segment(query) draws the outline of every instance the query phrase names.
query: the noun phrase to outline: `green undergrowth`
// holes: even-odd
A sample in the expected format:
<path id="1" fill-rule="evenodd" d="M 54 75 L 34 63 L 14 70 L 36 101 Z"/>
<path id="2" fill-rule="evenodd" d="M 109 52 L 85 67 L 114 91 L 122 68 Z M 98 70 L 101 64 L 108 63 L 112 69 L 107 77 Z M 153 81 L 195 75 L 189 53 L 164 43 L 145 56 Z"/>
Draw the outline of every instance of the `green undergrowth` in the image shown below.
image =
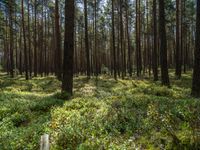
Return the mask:
<path id="1" fill-rule="evenodd" d="M 97 79 L 93 78 L 89 80 L 85 77 L 76 77 L 74 80 L 74 96 L 69 100 L 60 100 L 67 96 L 60 93 L 60 89 L 61 83 L 53 77 L 42 77 L 34 78 L 29 81 L 25 81 L 23 77 L 18 77 L 11 79 L 2 73 L 0 76 L 0 149 L 20 149 L 27 149 L 34 150 L 39 149 L 39 140 L 41 135 L 45 133 L 50 134 L 51 145 L 51 149 L 56 150 L 61 150 L 66 149 L 73 150 L 77 149 L 82 150 L 98 150 L 110 149 L 114 150 L 151 149 L 198 149 L 200 146 L 200 100 L 190 97 L 191 77 L 191 73 L 183 74 L 182 80 L 175 80 L 173 74 L 170 74 L 171 82 L 171 88 L 161 86 L 160 82 L 154 82 L 149 78 L 129 80 L 129 79 L 116 81 L 108 76 L 102 76 Z"/>

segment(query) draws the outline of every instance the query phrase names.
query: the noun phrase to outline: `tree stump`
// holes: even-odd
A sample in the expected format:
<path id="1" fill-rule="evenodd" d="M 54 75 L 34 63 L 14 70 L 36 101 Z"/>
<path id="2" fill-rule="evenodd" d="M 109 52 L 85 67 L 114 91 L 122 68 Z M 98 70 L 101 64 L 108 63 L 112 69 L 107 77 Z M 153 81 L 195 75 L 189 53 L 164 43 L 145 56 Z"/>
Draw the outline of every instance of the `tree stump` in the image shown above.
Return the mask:
<path id="1" fill-rule="evenodd" d="M 47 134 L 45 134 L 41 136 L 40 145 L 40 150 L 50 150 L 50 148 L 49 135 Z"/>

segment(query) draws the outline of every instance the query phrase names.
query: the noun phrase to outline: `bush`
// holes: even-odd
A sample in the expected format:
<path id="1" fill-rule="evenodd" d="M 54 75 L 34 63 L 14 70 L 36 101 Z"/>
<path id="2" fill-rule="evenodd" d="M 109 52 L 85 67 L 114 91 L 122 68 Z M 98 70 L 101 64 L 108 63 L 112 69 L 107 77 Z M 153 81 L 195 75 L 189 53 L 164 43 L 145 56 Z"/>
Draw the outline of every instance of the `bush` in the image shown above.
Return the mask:
<path id="1" fill-rule="evenodd" d="M 30 116 L 28 114 L 24 113 L 25 114 L 20 114 L 17 112 L 11 116 L 11 120 L 13 123 L 15 127 L 24 126 L 25 126 L 29 123 L 30 119 Z"/>

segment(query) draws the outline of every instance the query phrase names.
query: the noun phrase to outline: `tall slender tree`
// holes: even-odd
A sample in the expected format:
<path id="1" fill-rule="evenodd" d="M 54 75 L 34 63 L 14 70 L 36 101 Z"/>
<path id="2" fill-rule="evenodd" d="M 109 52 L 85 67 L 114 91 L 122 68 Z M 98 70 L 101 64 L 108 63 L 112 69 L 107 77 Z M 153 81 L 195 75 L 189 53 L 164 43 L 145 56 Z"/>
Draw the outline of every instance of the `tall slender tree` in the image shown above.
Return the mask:
<path id="1" fill-rule="evenodd" d="M 126 30 L 127 38 L 127 42 L 128 46 L 127 44 L 128 48 L 128 70 L 130 78 L 132 75 L 132 59 L 130 58 L 132 58 L 131 54 L 132 56 L 131 47 L 130 37 L 129 28 L 129 7 L 128 0 L 126 0 Z"/>
<path id="2" fill-rule="evenodd" d="M 125 53 L 124 40 L 124 33 L 123 18 L 123 0 L 120 0 L 119 3 L 119 9 L 120 17 L 119 15 L 120 19 L 120 42 L 121 56 L 121 68 L 122 74 L 122 78 L 123 80 L 125 76 L 125 72 L 126 70 L 124 61 L 125 61 L 124 57 Z"/>
<path id="3" fill-rule="evenodd" d="M 198 0 L 197 0 L 196 21 L 196 37 L 195 52 L 195 60 L 194 65 L 193 78 L 192 91 L 192 95 L 196 97 L 200 97 L 200 27 L 199 29 L 200 25 L 200 1 Z"/>
<path id="4" fill-rule="evenodd" d="M 61 54 L 62 56 L 61 49 L 61 41 L 60 28 L 59 17 L 60 19 L 59 14 L 59 5 L 58 0 L 56 0 L 55 3 L 55 55 L 56 53 L 55 58 L 55 64 L 56 74 L 59 80 L 60 78 L 61 80 L 61 71 L 62 63 L 62 59 Z"/>
<path id="5" fill-rule="evenodd" d="M 88 13 L 87 8 L 88 10 L 87 4 L 87 0 L 84 0 L 84 10 L 85 24 L 85 47 L 86 53 L 87 67 L 87 77 L 90 78 L 90 71 L 91 73 L 90 66 L 90 51 L 89 47 L 88 34 Z"/>
<path id="6" fill-rule="evenodd" d="M 141 49 L 141 25 L 140 27 L 141 23 L 141 15 L 140 8 L 141 4 L 140 6 L 141 1 L 140 0 L 136 0 L 136 30 L 135 28 L 136 32 L 136 41 L 135 39 L 136 43 L 136 62 L 137 72 L 137 76 L 140 76 L 141 74 L 142 68 L 142 64 Z"/>
<path id="7" fill-rule="evenodd" d="M 13 29 L 13 10 L 14 2 L 13 0 L 9 0 L 8 2 L 9 16 L 9 21 L 10 37 L 10 44 L 9 42 L 10 46 L 9 53 L 10 54 L 9 57 L 10 55 L 9 61 L 10 59 L 9 64 L 9 70 L 11 77 L 14 77 L 14 56 L 13 52 L 14 44 Z"/>
<path id="8" fill-rule="evenodd" d="M 179 79 L 181 78 L 181 51 L 180 47 L 181 49 L 180 44 L 180 0 L 176 0 L 176 55 L 175 53 L 176 59 L 176 69 L 175 73 L 178 80 Z"/>
<path id="9" fill-rule="evenodd" d="M 160 57 L 161 73 L 161 80 L 163 85 L 170 86 L 170 84 L 168 72 L 167 54 L 167 44 L 166 35 L 165 18 L 165 1 L 161 0 L 159 0 L 159 27 L 160 43 Z"/>
<path id="10" fill-rule="evenodd" d="M 27 4 L 28 2 L 28 56 L 29 64 L 28 62 L 29 66 L 29 75 L 31 79 L 32 76 L 32 57 L 31 59 L 32 55 L 31 42 L 31 36 L 30 21 L 30 0 L 28 0 Z"/>
<path id="11" fill-rule="evenodd" d="M 38 55 L 37 50 L 37 0 L 35 0 L 34 3 L 34 74 L 35 78 L 37 75 L 37 71 L 38 65 L 37 60 L 38 62 L 37 53 Z"/>
<path id="12" fill-rule="evenodd" d="M 74 21 L 75 1 L 73 0 L 65 0 L 65 28 L 64 45 L 64 51 L 63 68 L 63 75 L 62 88 L 62 92 L 66 92 L 71 95 L 73 94 L 73 72 L 74 54 Z M 69 10 L 71 11 L 68 11 Z"/>
<path id="13" fill-rule="evenodd" d="M 24 13 L 24 0 L 21 0 L 21 8 L 22 22 L 23 37 L 24 43 L 24 59 L 25 73 L 26 80 L 30 79 L 29 78 L 28 71 L 28 58 L 27 51 L 26 36 L 25 26 Z"/>
<path id="14" fill-rule="evenodd" d="M 158 58 L 157 53 L 157 0 L 153 0 L 153 35 L 154 33 L 153 40 L 153 44 L 152 59 L 152 66 L 154 78 L 154 81 L 157 81 L 158 79 L 158 61 L 157 56 Z"/>
<path id="15" fill-rule="evenodd" d="M 115 39 L 115 29 L 114 14 L 114 0 L 112 0 L 112 43 L 113 57 L 113 63 L 114 75 L 115 81 L 117 79 L 117 75 L 116 62 L 116 54 Z"/>

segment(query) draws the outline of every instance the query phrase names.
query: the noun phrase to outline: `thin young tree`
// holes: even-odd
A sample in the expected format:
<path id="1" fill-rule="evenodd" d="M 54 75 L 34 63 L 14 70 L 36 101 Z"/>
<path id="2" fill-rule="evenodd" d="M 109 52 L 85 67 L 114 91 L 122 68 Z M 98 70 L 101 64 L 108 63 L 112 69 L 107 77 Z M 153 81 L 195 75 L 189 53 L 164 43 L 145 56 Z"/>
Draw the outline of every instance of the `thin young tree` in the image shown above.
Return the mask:
<path id="1" fill-rule="evenodd" d="M 142 68 L 142 64 L 141 49 L 141 26 L 140 28 L 141 22 L 141 18 L 140 5 L 141 1 L 140 0 L 136 0 L 136 23 L 135 21 L 136 25 L 136 30 L 135 28 L 136 32 L 136 60 L 137 74 L 138 78 L 141 74 Z"/>
<path id="2" fill-rule="evenodd" d="M 124 1 L 122 0 L 120 0 L 119 3 L 120 17 L 119 15 L 120 19 L 120 41 L 121 57 L 121 64 L 122 62 L 121 67 L 122 74 L 122 78 L 123 80 L 126 75 L 126 65 L 125 60 L 126 62 L 125 57 L 125 52 L 124 37 L 124 30 L 123 17 L 124 19 L 123 14 L 124 16 L 123 11 Z"/>
<path id="3" fill-rule="evenodd" d="M 55 48 L 56 46 L 55 51 L 55 55 L 56 53 L 55 60 L 55 64 L 56 74 L 59 80 L 60 78 L 61 80 L 61 73 L 62 61 L 61 57 L 62 59 L 61 55 L 62 57 L 61 48 L 61 41 L 60 28 L 59 17 L 60 19 L 59 14 L 59 5 L 58 0 L 56 0 L 55 3 Z"/>
<path id="4" fill-rule="evenodd" d="M 25 26 L 24 13 L 24 0 L 21 0 L 21 8 L 22 22 L 23 37 L 24 43 L 24 59 L 25 73 L 25 77 L 27 81 L 29 79 L 28 70 L 28 58 L 27 51 L 26 36 Z"/>
<path id="5" fill-rule="evenodd" d="M 75 1 L 73 0 L 65 0 L 65 28 L 64 45 L 64 52 L 63 69 L 63 75 L 62 88 L 62 92 L 65 92 L 71 95 L 73 94 L 73 71 L 74 53 L 74 21 Z M 69 10 L 71 11 L 68 11 Z"/>
<path id="6" fill-rule="evenodd" d="M 89 48 L 88 33 L 88 13 L 87 8 L 88 10 L 87 5 L 87 0 L 84 0 L 84 13 L 85 17 L 84 15 L 85 19 L 85 47 L 86 53 L 87 67 L 87 77 L 90 78 L 90 71 L 91 73 L 90 68 L 90 52 Z"/>
<path id="7" fill-rule="evenodd" d="M 116 54 L 115 39 L 115 29 L 114 14 L 114 0 L 112 0 L 112 43 L 113 57 L 113 62 L 114 76 L 115 80 L 117 80 L 117 76 L 116 61 Z"/>
<path id="8" fill-rule="evenodd" d="M 180 47 L 181 49 L 180 44 L 180 0 L 176 0 L 176 55 L 175 53 L 176 61 L 176 67 L 175 74 L 177 79 L 180 79 L 181 77 L 181 51 Z"/>
<path id="9" fill-rule="evenodd" d="M 34 75 L 36 78 L 37 74 L 37 69 L 38 65 L 37 60 L 38 62 L 37 53 L 38 55 L 37 50 L 37 0 L 35 0 L 34 3 Z"/>
<path id="10" fill-rule="evenodd" d="M 154 77 L 154 81 L 157 81 L 158 79 L 158 64 L 157 59 L 158 61 L 157 56 L 158 58 L 157 53 L 157 0 L 153 0 L 153 36 L 154 34 L 153 39 L 153 43 L 152 58 L 152 68 Z"/>
<path id="11" fill-rule="evenodd" d="M 31 36 L 30 21 L 30 0 L 27 1 L 28 5 L 28 52 L 29 66 L 29 73 L 31 79 L 32 76 L 32 56 L 31 41 Z"/>
<path id="12" fill-rule="evenodd" d="M 125 13 L 126 17 L 126 28 L 127 40 L 128 54 L 128 59 L 127 64 L 128 62 L 128 69 L 129 75 L 131 78 L 132 74 L 132 61 L 131 57 L 132 59 L 131 54 L 132 56 L 131 47 L 130 37 L 129 28 L 129 7 L 128 0 L 126 0 L 126 15 Z"/>
<path id="13" fill-rule="evenodd" d="M 195 97 L 200 97 L 200 27 L 199 29 L 200 25 L 200 1 L 198 0 L 197 0 L 196 21 L 196 37 L 195 52 L 195 58 L 194 67 L 193 76 L 192 91 L 192 95 Z"/>
<path id="14" fill-rule="evenodd" d="M 12 45 L 14 45 L 13 30 L 13 8 L 14 4 L 13 0 L 9 0 L 8 3 L 9 17 L 9 21 L 10 37 L 10 47 L 9 52 L 10 50 L 10 56 L 8 60 L 10 60 L 9 71 L 12 78 L 14 77 L 14 61 L 13 50 L 14 46 Z"/>

